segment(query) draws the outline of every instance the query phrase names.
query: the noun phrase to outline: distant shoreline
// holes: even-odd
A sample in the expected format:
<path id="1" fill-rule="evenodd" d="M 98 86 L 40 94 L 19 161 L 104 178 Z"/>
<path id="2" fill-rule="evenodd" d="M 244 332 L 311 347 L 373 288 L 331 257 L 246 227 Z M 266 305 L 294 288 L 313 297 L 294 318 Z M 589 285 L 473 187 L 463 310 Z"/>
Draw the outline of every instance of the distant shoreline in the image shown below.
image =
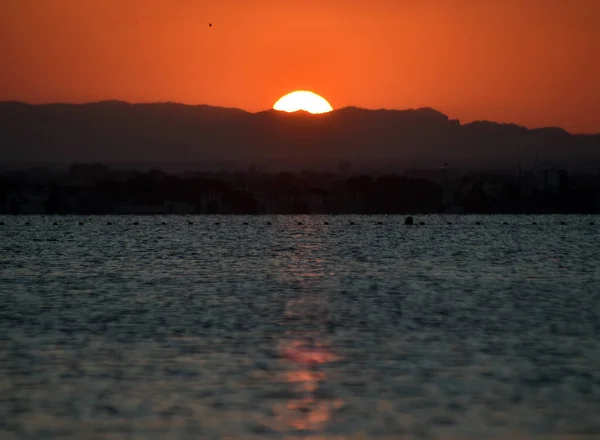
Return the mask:
<path id="1" fill-rule="evenodd" d="M 469 217 L 552 217 L 560 216 L 563 217 L 593 217 L 600 216 L 600 212 L 538 212 L 534 213 L 528 212 L 505 212 L 483 213 L 472 212 L 459 214 L 442 212 L 418 212 L 396 213 L 361 213 L 357 212 L 333 213 L 321 213 L 299 212 L 300 213 L 272 214 L 256 214 L 252 213 L 248 214 L 241 213 L 219 214 L 207 214 L 203 213 L 187 214 L 161 213 L 151 214 L 120 214 L 116 213 L 98 214 L 65 213 L 59 214 L 14 214 L 0 213 L 0 217 L 9 218 L 52 217 L 94 218 L 107 217 L 119 217 L 123 218 L 130 217 L 145 217 L 149 218 L 160 217 L 188 218 L 201 217 L 260 217 L 264 218 L 281 217 L 302 217 L 300 216 L 331 218 L 342 217 L 367 217 L 372 218 L 387 217 L 402 218 L 403 220 L 407 217 L 446 217 L 450 218 Z"/>
<path id="2" fill-rule="evenodd" d="M 206 215 L 347 215 L 483 214 L 600 214 L 600 174 L 570 174 L 567 170 L 553 168 L 534 170 L 519 169 L 517 173 L 464 172 L 447 167 L 428 169 L 408 169 L 399 174 L 368 175 L 350 173 L 348 163 L 343 163 L 342 172 L 330 173 L 304 171 L 297 173 L 285 172 L 275 173 L 261 172 L 253 168 L 245 172 L 199 173 L 168 174 L 158 170 L 143 172 L 132 170 L 113 170 L 102 164 L 74 164 L 66 171 L 60 172 L 44 169 L 34 169 L 0 174 L 0 214 L 95 215 Z"/>

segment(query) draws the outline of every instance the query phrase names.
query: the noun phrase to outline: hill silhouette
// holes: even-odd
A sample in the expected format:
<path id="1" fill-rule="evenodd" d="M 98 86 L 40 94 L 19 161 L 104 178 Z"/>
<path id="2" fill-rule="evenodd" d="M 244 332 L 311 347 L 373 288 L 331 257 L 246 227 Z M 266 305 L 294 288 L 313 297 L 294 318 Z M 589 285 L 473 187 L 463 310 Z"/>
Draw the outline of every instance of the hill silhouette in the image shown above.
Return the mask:
<path id="1" fill-rule="evenodd" d="M 319 163 L 346 160 L 361 163 L 435 166 L 447 161 L 456 165 L 486 167 L 503 165 L 532 164 L 535 158 L 565 165 L 582 164 L 596 167 L 600 162 L 600 135 L 573 135 L 559 128 L 528 129 L 517 125 L 483 121 L 462 124 L 431 108 L 404 110 L 369 110 L 353 107 L 342 108 L 326 114 L 314 115 L 304 112 L 288 113 L 269 110 L 253 114 L 239 109 L 169 103 L 133 104 L 115 101 L 85 104 L 60 104 L 34 105 L 16 102 L 0 102 L 0 164 L 36 162 L 70 163 L 79 161 L 126 162 L 234 162 L 241 165 L 253 163 Z"/>

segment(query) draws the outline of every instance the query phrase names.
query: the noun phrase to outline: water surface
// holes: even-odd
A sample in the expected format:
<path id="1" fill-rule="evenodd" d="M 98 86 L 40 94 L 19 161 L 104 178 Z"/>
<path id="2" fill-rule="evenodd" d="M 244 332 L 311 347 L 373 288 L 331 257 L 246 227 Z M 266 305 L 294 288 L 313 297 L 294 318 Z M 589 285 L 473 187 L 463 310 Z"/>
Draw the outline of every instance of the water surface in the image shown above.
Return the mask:
<path id="1" fill-rule="evenodd" d="M 368 216 L 28 217 L 0 217 L 0 328 L 0 438 L 263 438 L 284 439 L 427 438 L 453 439 L 558 438 L 600 438 L 600 217 L 582 216 L 416 216 L 426 225 L 405 227 L 403 217 Z"/>

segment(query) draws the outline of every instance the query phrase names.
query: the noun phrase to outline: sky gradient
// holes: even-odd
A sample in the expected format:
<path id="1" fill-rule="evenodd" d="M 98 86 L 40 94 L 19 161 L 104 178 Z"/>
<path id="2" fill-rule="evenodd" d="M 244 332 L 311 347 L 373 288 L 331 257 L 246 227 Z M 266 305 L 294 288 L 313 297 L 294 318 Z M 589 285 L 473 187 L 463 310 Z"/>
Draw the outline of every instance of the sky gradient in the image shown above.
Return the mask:
<path id="1" fill-rule="evenodd" d="M 600 132 L 600 0 L 168 0 L 0 0 L 0 100 L 17 100 L 35 103 L 60 102 L 84 102 L 113 99 L 135 102 L 164 101 L 237 107 L 252 111 L 268 110 L 280 96 L 297 89 L 313 90 L 328 99 L 335 109 L 350 105 L 368 108 L 396 108 L 433 107 L 463 122 L 485 119 L 501 122 L 515 122 L 529 127 L 560 126 L 572 132 Z"/>

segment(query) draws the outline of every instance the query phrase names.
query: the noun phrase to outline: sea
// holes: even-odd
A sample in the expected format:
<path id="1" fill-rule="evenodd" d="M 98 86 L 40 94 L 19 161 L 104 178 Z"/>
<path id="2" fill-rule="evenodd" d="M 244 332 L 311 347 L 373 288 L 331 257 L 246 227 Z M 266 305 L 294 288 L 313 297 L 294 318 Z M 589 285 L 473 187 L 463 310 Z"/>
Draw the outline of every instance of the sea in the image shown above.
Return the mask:
<path id="1" fill-rule="evenodd" d="M 405 216 L 338 216 L 0 216 L 0 439 L 341 439 L 600 439 L 600 216 L 554 215 L 459 216 L 415 215 L 413 226 L 405 226 Z"/>

